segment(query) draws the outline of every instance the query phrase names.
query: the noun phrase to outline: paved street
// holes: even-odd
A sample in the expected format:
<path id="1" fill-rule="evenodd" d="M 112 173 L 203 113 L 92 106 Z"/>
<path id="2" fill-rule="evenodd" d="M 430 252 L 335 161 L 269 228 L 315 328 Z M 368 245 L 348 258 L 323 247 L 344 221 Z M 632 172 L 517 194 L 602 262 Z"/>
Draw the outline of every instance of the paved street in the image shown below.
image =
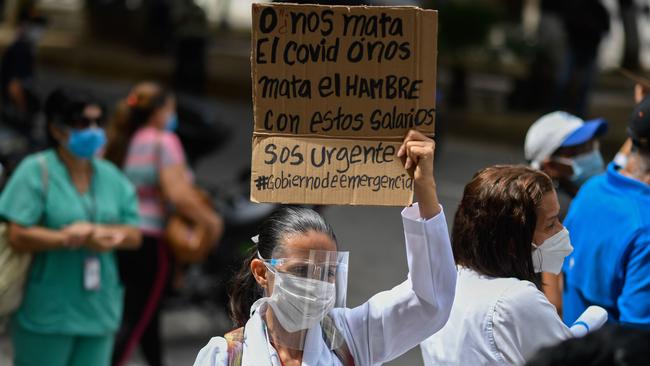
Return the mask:
<path id="1" fill-rule="evenodd" d="M 333 226 L 343 248 L 351 251 L 348 296 L 348 306 L 357 306 L 377 292 L 388 289 L 406 279 L 407 271 L 399 208 L 353 207 L 327 207 L 324 212 L 325 217 Z M 441 147 L 437 153 L 439 158 L 436 167 L 439 194 L 446 212 L 448 222 L 452 220 L 455 208 L 462 194 L 463 186 L 477 169 L 491 164 L 522 162 L 521 148 L 481 143 L 443 136 Z M 249 163 L 252 125 L 250 103 L 246 101 L 229 101 L 205 100 L 207 104 L 223 117 L 225 123 L 233 127 L 233 135 L 226 147 L 217 153 L 202 160 L 198 166 L 197 173 L 199 180 L 213 184 L 227 184 L 234 179 L 239 171 Z M 198 350 L 214 335 L 220 335 L 229 325 L 222 310 L 209 314 L 196 309 L 185 309 L 165 313 L 163 323 L 168 365 L 191 365 Z M 128 91 L 128 84 L 117 82 L 106 83 L 95 80 L 90 82 L 77 76 L 65 75 L 50 70 L 41 75 L 48 88 L 64 83 L 89 87 L 111 101 Z M 422 364 L 418 348 L 387 365 L 401 366 Z M 5 335 L 0 341 L 0 353 L 8 347 Z M 5 356 L 0 355 L 0 365 L 9 364 Z M 130 365 L 145 365 L 141 361 L 135 360 Z"/>

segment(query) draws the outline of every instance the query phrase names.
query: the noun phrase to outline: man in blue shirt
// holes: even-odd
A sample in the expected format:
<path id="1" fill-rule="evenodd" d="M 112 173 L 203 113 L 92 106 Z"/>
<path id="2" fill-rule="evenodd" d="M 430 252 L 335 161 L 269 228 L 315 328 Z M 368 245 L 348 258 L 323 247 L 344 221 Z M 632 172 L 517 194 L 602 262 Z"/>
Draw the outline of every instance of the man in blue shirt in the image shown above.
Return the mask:
<path id="1" fill-rule="evenodd" d="M 650 97 L 646 97 L 635 109 L 629 124 L 628 133 L 634 145 L 625 167 L 621 168 L 613 163 L 609 165 L 605 174 L 593 178 L 585 183 L 572 203 L 564 224 L 569 229 L 574 251 L 564 262 L 563 318 L 566 324 L 572 324 L 589 305 L 599 305 L 608 311 L 609 321 L 635 327 L 650 329 Z"/>

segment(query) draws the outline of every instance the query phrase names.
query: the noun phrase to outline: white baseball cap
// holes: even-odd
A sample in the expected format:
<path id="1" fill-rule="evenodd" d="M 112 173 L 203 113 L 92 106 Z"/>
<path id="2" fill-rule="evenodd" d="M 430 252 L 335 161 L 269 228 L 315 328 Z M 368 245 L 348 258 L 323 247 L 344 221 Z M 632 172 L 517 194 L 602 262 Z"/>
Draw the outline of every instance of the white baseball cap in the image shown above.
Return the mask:
<path id="1" fill-rule="evenodd" d="M 585 121 L 578 117 L 562 111 L 556 111 L 543 116 L 533 123 L 526 134 L 525 143 L 525 157 L 530 163 L 533 168 L 539 169 L 543 161 L 551 156 L 558 148 L 583 144 L 591 139 L 602 135 L 606 133 L 608 126 L 607 122 L 603 119 L 597 119 Z"/>

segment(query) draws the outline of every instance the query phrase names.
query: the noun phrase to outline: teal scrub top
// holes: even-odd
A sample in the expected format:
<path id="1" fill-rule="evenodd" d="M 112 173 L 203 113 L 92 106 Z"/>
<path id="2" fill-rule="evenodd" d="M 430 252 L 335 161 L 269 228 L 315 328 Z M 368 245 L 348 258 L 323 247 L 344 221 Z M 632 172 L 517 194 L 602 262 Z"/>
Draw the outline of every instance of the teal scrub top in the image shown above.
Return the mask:
<path id="1" fill-rule="evenodd" d="M 123 305 L 123 290 L 113 252 L 98 253 L 84 248 L 67 249 L 63 248 L 35 253 L 28 275 L 23 302 L 13 319 L 23 327 L 34 332 L 50 334 L 89 335 L 105 335 L 116 331 L 121 320 Z M 54 150 L 47 150 L 24 159 L 11 177 L 0 197 L 0 214 L 5 220 L 28 227 L 37 225 L 56 230 L 77 222 L 92 222 L 101 224 L 138 226 L 139 222 L 136 192 L 132 185 L 119 169 L 107 161 L 97 158 L 92 160 L 93 173 L 90 188 L 85 194 L 81 195 L 74 186 L 67 169 Z M 96 257 L 100 265 L 100 287 L 95 290 L 86 290 L 84 286 L 84 273 L 85 261 Z M 48 180 L 44 188 L 42 169 L 39 154 L 45 157 Z"/>

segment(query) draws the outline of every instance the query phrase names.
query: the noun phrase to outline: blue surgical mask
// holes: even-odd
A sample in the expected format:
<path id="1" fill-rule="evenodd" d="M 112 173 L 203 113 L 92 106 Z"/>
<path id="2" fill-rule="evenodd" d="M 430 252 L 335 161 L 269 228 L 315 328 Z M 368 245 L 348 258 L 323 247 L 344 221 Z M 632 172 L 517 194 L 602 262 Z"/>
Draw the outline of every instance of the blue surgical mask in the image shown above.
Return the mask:
<path id="1" fill-rule="evenodd" d="M 178 126 L 178 117 L 176 113 L 174 113 L 169 116 L 165 125 L 165 128 L 167 131 L 174 132 L 177 130 Z"/>
<path id="2" fill-rule="evenodd" d="M 595 148 L 593 151 L 580 155 L 576 156 L 571 159 L 571 164 L 573 171 L 573 175 L 569 178 L 571 182 L 575 184 L 579 187 L 583 184 L 590 178 L 604 172 L 605 168 L 604 162 L 599 150 Z"/>
<path id="3" fill-rule="evenodd" d="M 106 136 L 103 129 L 94 127 L 95 128 L 75 129 L 71 130 L 68 142 L 67 147 L 72 154 L 78 158 L 88 160 L 95 156 L 106 143 Z"/>

